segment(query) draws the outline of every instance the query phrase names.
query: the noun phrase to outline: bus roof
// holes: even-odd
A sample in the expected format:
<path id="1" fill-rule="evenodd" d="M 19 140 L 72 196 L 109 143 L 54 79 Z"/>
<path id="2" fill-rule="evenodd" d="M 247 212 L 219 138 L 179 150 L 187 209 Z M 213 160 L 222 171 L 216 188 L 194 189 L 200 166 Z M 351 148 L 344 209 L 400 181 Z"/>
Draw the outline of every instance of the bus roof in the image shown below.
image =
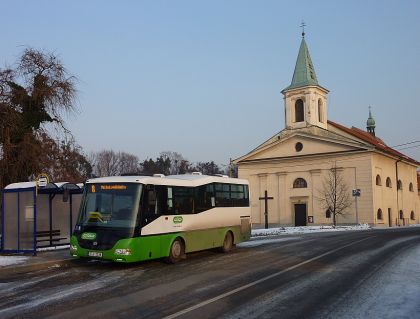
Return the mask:
<path id="1" fill-rule="evenodd" d="M 115 176 L 96 178 L 90 179 L 85 182 L 88 183 L 130 183 L 153 184 L 157 185 L 180 186 L 188 186 L 193 187 L 211 183 L 219 183 L 242 184 L 249 184 L 247 180 L 234 178 L 216 176 L 184 174 L 185 175 L 172 175 L 159 177 L 153 176 Z"/>

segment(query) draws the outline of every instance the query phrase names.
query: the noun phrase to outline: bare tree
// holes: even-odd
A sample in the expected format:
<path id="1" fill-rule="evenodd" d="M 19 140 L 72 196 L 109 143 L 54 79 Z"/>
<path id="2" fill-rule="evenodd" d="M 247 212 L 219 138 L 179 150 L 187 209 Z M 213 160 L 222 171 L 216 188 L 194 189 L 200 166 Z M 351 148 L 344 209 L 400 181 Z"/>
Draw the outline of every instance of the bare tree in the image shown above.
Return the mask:
<path id="1" fill-rule="evenodd" d="M 124 152 L 120 152 L 118 153 L 119 159 L 119 163 L 120 175 L 127 174 L 139 175 L 140 170 L 139 163 L 139 158 L 135 155 Z"/>
<path id="2" fill-rule="evenodd" d="M 104 150 L 97 153 L 90 153 L 89 160 L 93 167 L 93 171 L 94 175 L 99 177 L 108 176 L 113 176 L 127 174 L 139 174 L 140 170 L 139 163 L 139 158 L 135 155 L 124 152 L 115 152 L 112 150 Z"/>
<path id="3" fill-rule="evenodd" d="M 30 48 L 26 48 L 16 64 L 17 68 L 0 69 L 0 143 L 2 150 L 2 158 L 0 158 L 0 187 L 12 182 L 25 181 L 31 176 L 43 169 L 38 162 L 40 146 L 39 134 L 43 132 L 41 125 L 47 123 L 52 123 L 65 130 L 63 115 L 72 113 L 75 109 L 76 90 L 74 77 L 68 74 L 62 63 L 56 55 Z"/>
<path id="4" fill-rule="evenodd" d="M 351 197 L 349 192 L 349 188 L 344 179 L 342 174 L 341 169 L 336 166 L 335 162 L 332 167 L 328 170 L 328 174 L 325 178 L 323 184 L 323 188 L 320 192 L 319 200 L 320 200 L 322 206 L 325 210 L 329 210 L 333 218 L 333 225 L 336 226 L 337 220 L 337 215 L 344 215 L 347 213 L 347 209 L 351 206 L 352 202 Z"/>
<path id="5" fill-rule="evenodd" d="M 171 151 L 165 151 L 160 153 L 160 157 L 164 160 L 169 160 L 170 162 L 169 174 L 173 175 L 186 173 L 188 166 L 189 161 L 185 159 L 180 153 Z"/>
<path id="6" fill-rule="evenodd" d="M 119 155 L 112 150 L 104 150 L 99 152 L 94 155 L 93 169 L 94 175 L 98 176 L 98 177 L 119 175 L 120 170 L 119 167 Z"/>

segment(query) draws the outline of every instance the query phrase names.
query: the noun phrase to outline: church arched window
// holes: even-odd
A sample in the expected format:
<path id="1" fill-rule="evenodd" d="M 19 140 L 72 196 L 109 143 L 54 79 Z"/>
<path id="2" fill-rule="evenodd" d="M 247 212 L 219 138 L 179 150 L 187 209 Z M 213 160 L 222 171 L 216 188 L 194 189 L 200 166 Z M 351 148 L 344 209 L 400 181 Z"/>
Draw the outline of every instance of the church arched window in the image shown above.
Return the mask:
<path id="1" fill-rule="evenodd" d="M 402 188 L 402 184 L 401 180 L 398 180 L 397 185 L 397 190 L 402 190 L 403 186 Z"/>
<path id="2" fill-rule="evenodd" d="M 295 122 L 303 122 L 304 120 L 304 104 L 302 99 L 298 99 L 295 103 Z"/>
<path id="3" fill-rule="evenodd" d="M 414 184 L 410 182 L 409 187 L 409 191 L 412 192 L 414 191 L 413 185 Z"/>
<path id="4" fill-rule="evenodd" d="M 377 218 L 378 220 L 382 220 L 383 218 L 382 210 L 379 208 L 377 212 Z"/>
<path id="5" fill-rule="evenodd" d="M 323 114 L 322 110 L 323 104 L 321 99 L 318 99 L 318 114 L 319 122 L 323 122 Z"/>
<path id="6" fill-rule="evenodd" d="M 392 186 L 391 179 L 388 177 L 387 176 L 386 183 L 386 187 L 392 188 Z"/>
<path id="7" fill-rule="evenodd" d="M 293 188 L 307 188 L 307 183 L 305 179 L 301 178 L 297 178 L 297 180 L 296 178 L 293 184 Z"/>
<path id="8" fill-rule="evenodd" d="M 411 211 L 410 218 L 411 220 L 415 220 L 415 215 L 414 211 Z"/>
<path id="9" fill-rule="evenodd" d="M 376 185 L 381 186 L 382 185 L 381 180 L 381 178 L 379 174 L 376 176 Z"/>

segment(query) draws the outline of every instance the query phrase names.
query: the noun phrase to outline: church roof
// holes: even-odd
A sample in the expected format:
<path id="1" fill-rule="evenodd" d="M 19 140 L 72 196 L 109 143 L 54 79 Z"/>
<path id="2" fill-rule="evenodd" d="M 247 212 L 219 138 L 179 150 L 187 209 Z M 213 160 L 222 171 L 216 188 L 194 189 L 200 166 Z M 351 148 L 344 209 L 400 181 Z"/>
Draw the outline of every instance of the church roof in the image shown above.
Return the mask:
<path id="1" fill-rule="evenodd" d="M 304 36 L 302 39 L 297 59 L 292 80 L 291 84 L 286 88 L 283 91 L 295 88 L 314 85 L 319 86 L 317 78 L 315 71 L 309 52 Z"/>
<path id="2" fill-rule="evenodd" d="M 414 164 L 418 166 L 420 165 L 420 162 L 419 162 L 396 150 L 388 146 L 379 138 L 365 131 L 355 127 L 348 128 L 342 125 L 329 120 L 328 119 L 328 124 L 333 126 L 347 133 L 368 143 L 375 147 L 378 150 L 393 156 L 395 156 Z"/>
<path id="3" fill-rule="evenodd" d="M 257 153 L 289 138 L 297 134 L 301 136 L 314 137 L 320 138 L 320 139 L 346 145 L 351 145 L 355 148 L 353 150 L 364 151 L 376 150 L 395 157 L 420 167 L 420 162 L 413 159 L 386 145 L 381 139 L 367 132 L 355 127 L 349 128 L 335 122 L 328 120 L 328 125 L 336 128 L 336 130 L 328 130 L 316 126 L 312 126 L 296 129 L 284 129 L 267 140 L 245 155 L 235 159 L 235 163 L 247 162 L 250 157 Z"/>

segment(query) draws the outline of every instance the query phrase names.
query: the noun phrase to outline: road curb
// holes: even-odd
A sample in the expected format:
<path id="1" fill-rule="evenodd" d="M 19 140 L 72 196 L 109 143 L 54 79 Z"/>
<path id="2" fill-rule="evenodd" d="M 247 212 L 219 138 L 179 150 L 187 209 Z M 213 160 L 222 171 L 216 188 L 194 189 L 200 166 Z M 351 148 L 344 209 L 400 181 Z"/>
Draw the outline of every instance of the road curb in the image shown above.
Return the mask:
<path id="1" fill-rule="evenodd" d="M 57 259 L 46 261 L 42 261 L 31 263 L 30 261 L 29 263 L 17 264 L 0 268 L 0 275 L 15 274 L 25 273 L 52 268 L 57 268 L 69 265 L 74 259 L 70 258 Z"/>

